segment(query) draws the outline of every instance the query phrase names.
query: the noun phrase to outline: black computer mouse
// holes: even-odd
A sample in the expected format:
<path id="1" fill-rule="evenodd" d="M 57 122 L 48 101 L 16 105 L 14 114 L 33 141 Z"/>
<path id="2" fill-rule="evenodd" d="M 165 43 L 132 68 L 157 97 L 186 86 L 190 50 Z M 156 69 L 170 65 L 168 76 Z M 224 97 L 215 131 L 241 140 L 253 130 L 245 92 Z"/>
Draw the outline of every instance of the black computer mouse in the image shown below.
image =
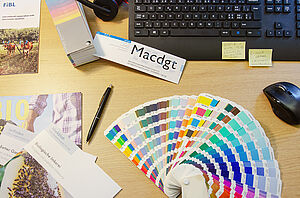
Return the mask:
<path id="1" fill-rule="evenodd" d="M 289 124 L 294 125 L 300 124 L 300 88 L 293 84 L 288 82 L 280 82 L 269 85 L 263 91 L 264 93 L 267 97 L 272 107 L 272 109 L 276 116 L 277 116 L 281 119 Z"/>

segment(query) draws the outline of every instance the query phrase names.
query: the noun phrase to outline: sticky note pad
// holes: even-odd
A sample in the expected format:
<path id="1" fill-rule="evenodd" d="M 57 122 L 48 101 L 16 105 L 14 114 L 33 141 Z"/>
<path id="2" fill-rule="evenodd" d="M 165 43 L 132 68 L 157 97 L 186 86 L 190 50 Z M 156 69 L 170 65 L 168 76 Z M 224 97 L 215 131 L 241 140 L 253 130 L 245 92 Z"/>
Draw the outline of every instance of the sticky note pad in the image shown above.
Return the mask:
<path id="1" fill-rule="evenodd" d="M 249 49 L 249 66 L 272 66 L 272 49 Z"/>
<path id="2" fill-rule="evenodd" d="M 245 54 L 246 42 L 222 42 L 222 59 L 245 59 Z"/>

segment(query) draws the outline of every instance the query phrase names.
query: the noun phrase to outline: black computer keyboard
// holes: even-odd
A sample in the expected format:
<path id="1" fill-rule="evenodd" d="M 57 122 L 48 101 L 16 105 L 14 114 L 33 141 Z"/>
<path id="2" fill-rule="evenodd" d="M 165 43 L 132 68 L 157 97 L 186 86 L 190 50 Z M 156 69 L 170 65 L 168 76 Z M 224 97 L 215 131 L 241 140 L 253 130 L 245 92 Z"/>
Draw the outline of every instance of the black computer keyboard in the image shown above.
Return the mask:
<path id="1" fill-rule="evenodd" d="M 246 50 L 251 49 L 273 49 L 273 60 L 300 60 L 300 0 L 195 0 L 132 0 L 129 4 L 129 39 L 133 40 L 190 60 L 222 60 L 222 41 L 246 41 Z"/>

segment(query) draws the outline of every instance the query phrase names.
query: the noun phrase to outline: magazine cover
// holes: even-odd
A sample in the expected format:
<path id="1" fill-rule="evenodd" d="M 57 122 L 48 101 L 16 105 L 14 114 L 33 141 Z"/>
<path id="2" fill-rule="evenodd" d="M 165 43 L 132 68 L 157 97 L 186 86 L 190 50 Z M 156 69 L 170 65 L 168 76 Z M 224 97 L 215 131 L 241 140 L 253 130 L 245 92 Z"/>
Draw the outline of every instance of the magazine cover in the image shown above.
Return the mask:
<path id="1" fill-rule="evenodd" d="M 23 96 L 0 96 L 0 129 L 2 129 L 6 122 L 19 126 L 34 133 L 38 133 L 47 127 L 52 123 L 60 129 L 63 133 L 67 134 L 70 139 L 80 147 L 81 147 L 81 132 L 82 128 L 81 123 L 81 92 L 75 92 L 73 93 L 45 94 L 41 95 Z"/>
<path id="2" fill-rule="evenodd" d="M 37 73 L 38 69 L 39 55 L 39 35 L 40 13 L 40 0 L 6 0 L 4 1 L 0 0 L 0 75 L 9 74 L 32 73 Z"/>
<path id="3" fill-rule="evenodd" d="M 81 93 L 77 92 L 73 93 L 49 94 L 27 96 L 0 96 L 0 133 L 7 123 L 13 124 L 20 127 L 28 130 L 34 133 L 38 133 L 49 126 L 52 123 L 64 133 L 68 135 L 68 137 L 80 147 L 81 147 L 81 113 L 82 111 L 81 106 L 82 100 Z M 3 166 L 0 165 L 0 197 L 47 197 L 56 198 L 61 197 L 66 198 L 71 197 L 41 166 L 27 153 L 21 152 Z"/>

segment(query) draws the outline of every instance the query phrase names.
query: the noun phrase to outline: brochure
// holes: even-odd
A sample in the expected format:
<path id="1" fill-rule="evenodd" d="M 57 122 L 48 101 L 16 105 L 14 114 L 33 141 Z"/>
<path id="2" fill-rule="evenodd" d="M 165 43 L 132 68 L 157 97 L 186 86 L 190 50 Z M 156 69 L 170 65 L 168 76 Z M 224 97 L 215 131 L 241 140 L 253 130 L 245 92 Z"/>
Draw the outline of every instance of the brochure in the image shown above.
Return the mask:
<path id="1" fill-rule="evenodd" d="M 32 73 L 38 73 L 39 53 L 39 36 L 40 14 L 40 0 L 9 0 L 7 1 L 0 1 L 0 75 L 9 74 Z"/>

